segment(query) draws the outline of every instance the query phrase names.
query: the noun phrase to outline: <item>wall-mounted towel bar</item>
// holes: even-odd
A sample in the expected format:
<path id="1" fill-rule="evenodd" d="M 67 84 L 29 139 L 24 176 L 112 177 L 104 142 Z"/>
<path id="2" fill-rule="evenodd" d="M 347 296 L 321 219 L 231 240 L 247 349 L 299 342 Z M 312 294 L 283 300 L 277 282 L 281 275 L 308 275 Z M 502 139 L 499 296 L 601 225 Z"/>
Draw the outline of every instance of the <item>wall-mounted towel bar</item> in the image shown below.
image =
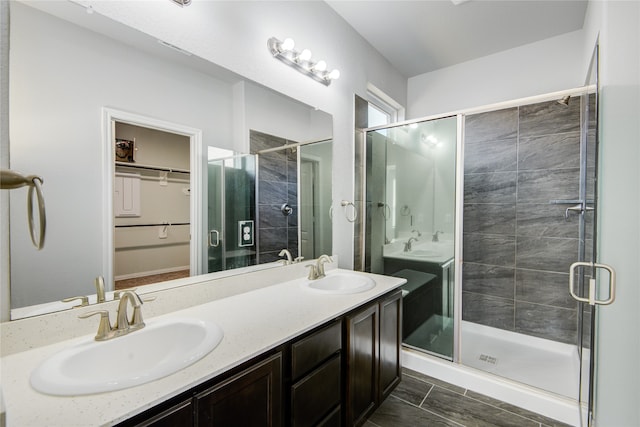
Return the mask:
<path id="1" fill-rule="evenodd" d="M 12 170 L 0 170 L 0 189 L 16 189 L 24 186 L 28 186 L 27 205 L 27 209 L 28 223 L 31 239 L 35 247 L 39 250 L 44 246 L 46 227 L 46 215 L 43 195 L 41 186 L 44 180 L 41 177 L 34 175 L 25 176 Z M 35 223 L 33 213 L 33 196 L 34 188 L 38 204 L 38 232 L 35 231 Z"/>

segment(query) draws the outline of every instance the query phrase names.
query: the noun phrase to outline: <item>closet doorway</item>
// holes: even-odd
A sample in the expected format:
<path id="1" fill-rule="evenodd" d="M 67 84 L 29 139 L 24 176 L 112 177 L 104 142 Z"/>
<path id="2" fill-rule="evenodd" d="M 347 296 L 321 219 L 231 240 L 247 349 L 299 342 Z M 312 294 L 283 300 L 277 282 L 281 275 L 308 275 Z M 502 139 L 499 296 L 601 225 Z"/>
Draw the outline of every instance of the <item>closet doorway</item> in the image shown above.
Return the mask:
<path id="1" fill-rule="evenodd" d="M 115 114 L 109 121 L 109 165 L 110 203 L 109 231 L 112 235 L 107 272 L 111 272 L 112 278 L 106 280 L 107 288 L 117 290 L 177 279 L 199 274 L 196 242 L 192 241 L 198 205 L 198 191 L 194 145 L 196 140 L 200 140 L 199 131 L 129 115 Z"/>

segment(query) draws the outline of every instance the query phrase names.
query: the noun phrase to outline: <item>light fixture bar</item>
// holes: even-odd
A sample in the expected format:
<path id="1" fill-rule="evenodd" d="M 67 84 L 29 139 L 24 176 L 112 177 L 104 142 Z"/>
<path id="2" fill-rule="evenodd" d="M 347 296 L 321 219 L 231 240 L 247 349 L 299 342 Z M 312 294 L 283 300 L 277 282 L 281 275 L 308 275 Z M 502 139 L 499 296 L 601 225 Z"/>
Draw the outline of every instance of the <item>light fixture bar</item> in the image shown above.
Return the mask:
<path id="1" fill-rule="evenodd" d="M 327 66 L 325 61 L 321 60 L 313 61 L 310 50 L 306 49 L 299 51 L 294 48 L 294 43 L 292 39 L 287 39 L 281 41 L 274 37 L 268 40 L 268 49 L 275 58 L 313 79 L 327 86 L 329 86 L 333 80 L 339 78 L 340 74 L 338 70 L 327 71 Z"/>

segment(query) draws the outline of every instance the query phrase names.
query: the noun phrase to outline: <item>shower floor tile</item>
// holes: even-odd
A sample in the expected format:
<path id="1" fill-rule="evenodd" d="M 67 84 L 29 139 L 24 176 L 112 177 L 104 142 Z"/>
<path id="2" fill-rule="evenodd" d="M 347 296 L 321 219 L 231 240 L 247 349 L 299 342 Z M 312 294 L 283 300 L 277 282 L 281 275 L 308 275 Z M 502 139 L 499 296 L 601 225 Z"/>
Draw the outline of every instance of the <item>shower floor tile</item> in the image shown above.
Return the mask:
<path id="1" fill-rule="evenodd" d="M 508 426 L 521 427 L 568 427 L 568 425 L 529 411 L 514 406 L 410 370 L 404 368 L 402 381 L 385 402 L 372 414 L 364 425 L 366 427 L 408 427 L 431 426 L 496 427 Z"/>

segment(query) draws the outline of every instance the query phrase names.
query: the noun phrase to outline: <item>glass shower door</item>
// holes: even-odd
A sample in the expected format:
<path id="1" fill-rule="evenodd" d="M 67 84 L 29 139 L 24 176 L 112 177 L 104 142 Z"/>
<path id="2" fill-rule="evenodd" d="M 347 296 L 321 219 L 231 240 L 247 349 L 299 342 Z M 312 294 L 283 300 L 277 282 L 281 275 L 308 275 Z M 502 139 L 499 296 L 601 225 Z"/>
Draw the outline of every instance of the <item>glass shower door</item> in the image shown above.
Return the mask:
<path id="1" fill-rule="evenodd" d="M 207 251 L 208 255 L 207 264 L 207 272 L 212 272 L 243 267 L 256 264 L 255 189 L 255 167 L 256 163 L 254 155 L 243 155 L 225 159 L 209 160 L 208 165 L 208 180 Z"/>
<path id="2" fill-rule="evenodd" d="M 207 273 L 225 270 L 226 263 L 225 262 L 223 241 L 224 233 L 224 210 L 225 206 L 224 193 L 224 160 L 213 160 L 208 162 L 208 195 L 207 200 L 208 204 L 207 231 Z"/>
<path id="3" fill-rule="evenodd" d="M 408 281 L 403 287 L 403 345 L 452 361 L 454 348 L 454 312 L 453 308 L 454 276 L 454 259 L 457 117 L 446 118 L 368 131 L 366 143 L 367 159 L 366 178 L 368 252 L 366 256 L 370 259 L 370 271 L 404 278 Z"/>

